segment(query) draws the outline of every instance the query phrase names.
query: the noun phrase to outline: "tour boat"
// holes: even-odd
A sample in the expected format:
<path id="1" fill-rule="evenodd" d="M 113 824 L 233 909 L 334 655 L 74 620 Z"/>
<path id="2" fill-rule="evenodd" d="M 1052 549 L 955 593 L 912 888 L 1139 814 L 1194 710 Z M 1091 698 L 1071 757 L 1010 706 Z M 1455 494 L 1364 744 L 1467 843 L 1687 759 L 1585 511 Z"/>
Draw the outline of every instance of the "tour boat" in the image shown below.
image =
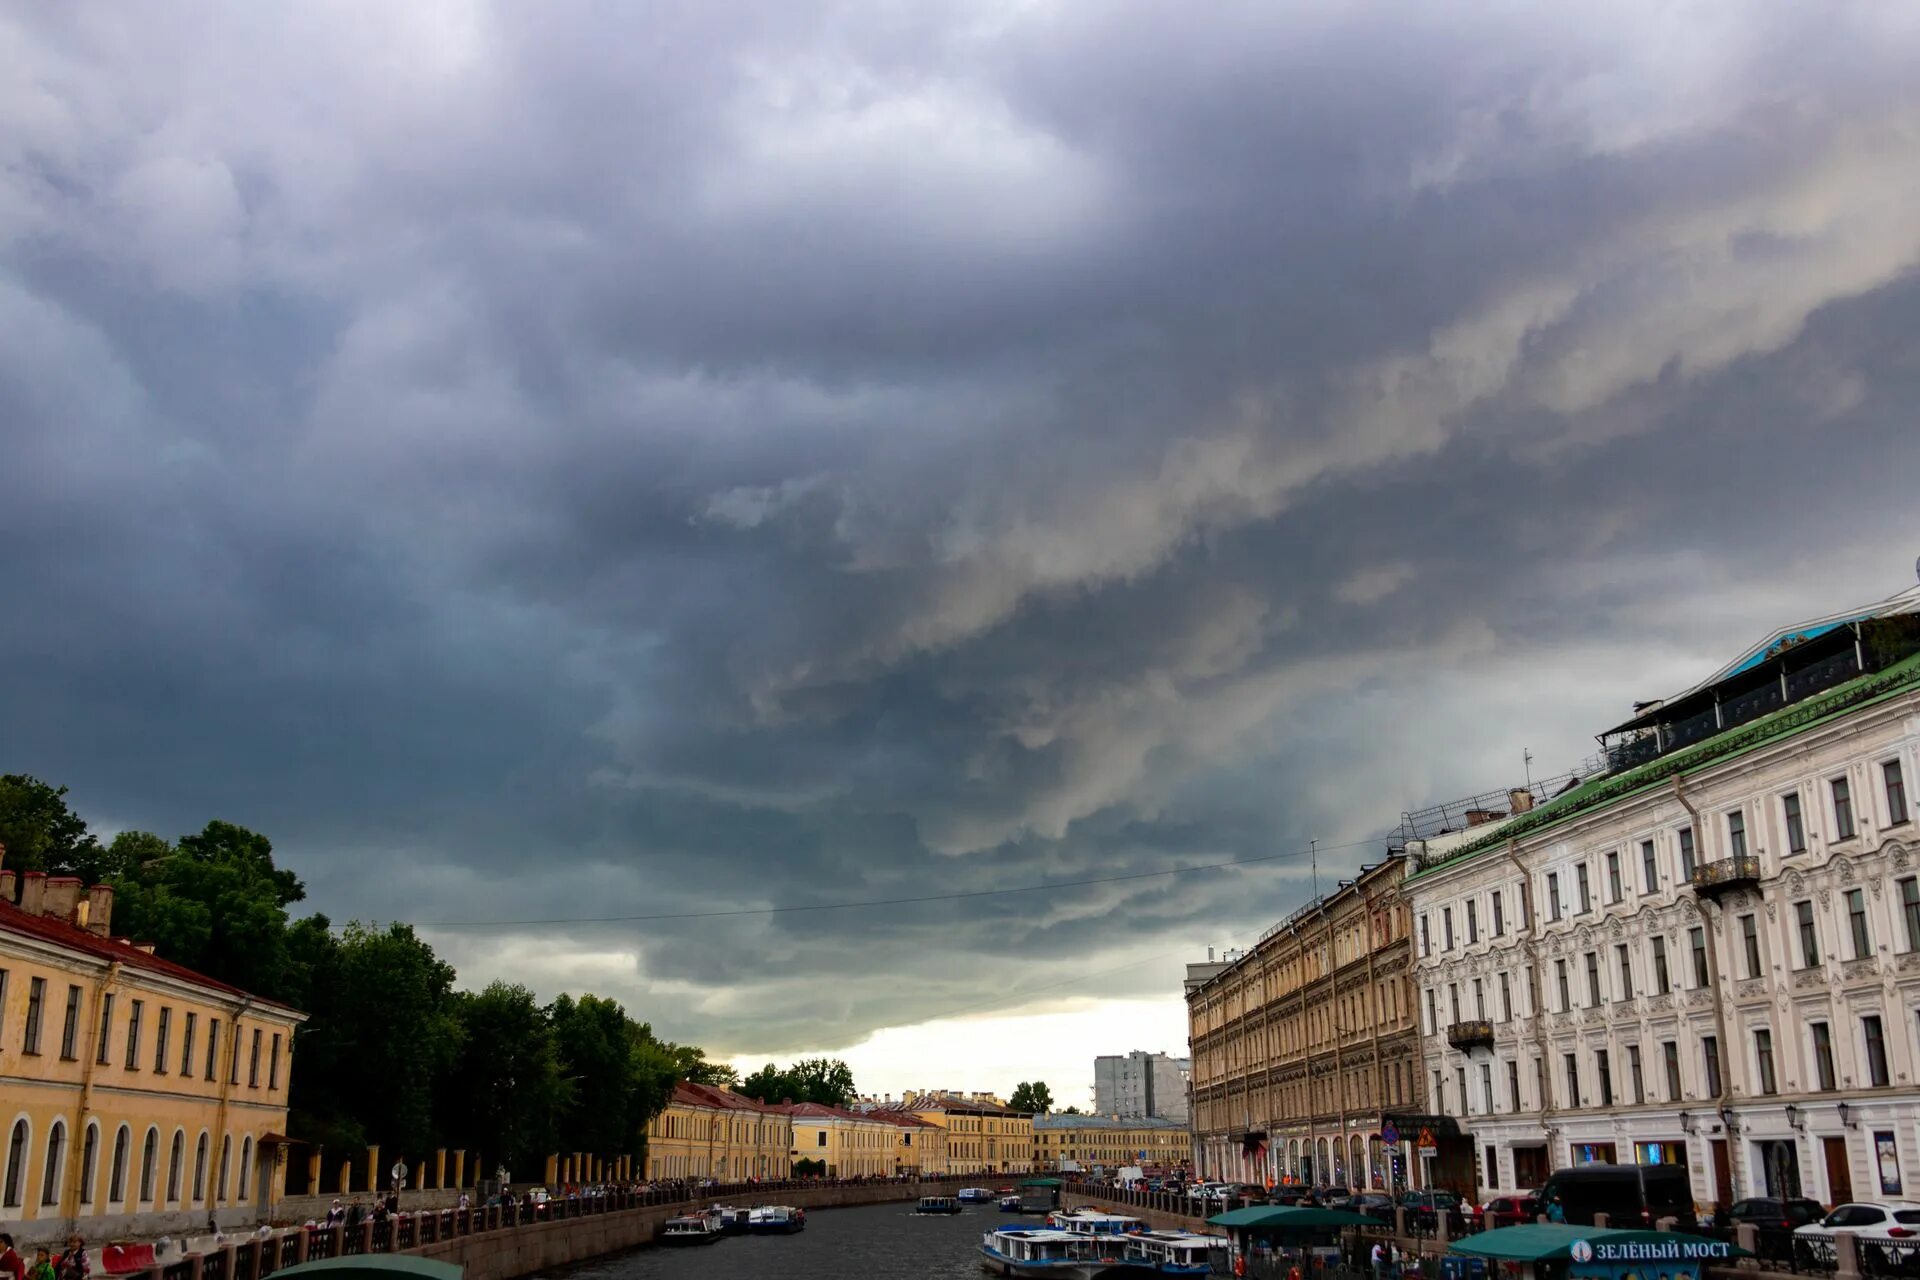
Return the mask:
<path id="1" fill-rule="evenodd" d="M 805 1211 L 797 1207 L 774 1205 L 755 1206 L 749 1213 L 747 1231 L 758 1234 L 788 1234 L 800 1232 L 805 1228 Z"/>
<path id="2" fill-rule="evenodd" d="M 1226 1243 L 1221 1237 L 1171 1230 L 1164 1231 L 1151 1230 L 1130 1235 L 1127 1239 L 1125 1257 L 1138 1268 L 1151 1270 L 1153 1274 L 1172 1277 L 1205 1277 L 1211 1272 L 1210 1251 Z"/>
<path id="3" fill-rule="evenodd" d="M 1118 1236 L 1144 1230 L 1144 1223 L 1139 1218 L 1082 1208 L 1068 1212 L 1051 1214 L 1048 1220 L 1050 1226 L 1073 1234 L 1097 1236 Z"/>
<path id="4" fill-rule="evenodd" d="M 695 1214 L 671 1218 L 664 1224 L 660 1237 L 660 1243 L 672 1246 L 706 1245 L 716 1243 L 722 1238 L 722 1229 L 716 1216 L 705 1214 Z"/>
<path id="5" fill-rule="evenodd" d="M 1002 1213 L 1019 1213 L 1023 1211 L 1023 1206 L 1020 1198 L 1017 1194 L 1002 1197 L 999 1202 L 999 1208 Z"/>
<path id="6" fill-rule="evenodd" d="M 914 1210 L 915 1214 L 945 1215 L 959 1214 L 962 1210 L 962 1206 L 955 1197 L 943 1196 L 928 1196 L 920 1198 Z"/>
<path id="7" fill-rule="evenodd" d="M 957 1194 L 957 1198 L 962 1204 L 989 1203 L 993 1201 L 993 1194 L 990 1190 L 980 1187 L 968 1187 L 960 1190 Z"/>
<path id="8" fill-rule="evenodd" d="M 1069 1280 L 1089 1280 L 1097 1272 L 1091 1268 L 1119 1264 L 1117 1243 L 1111 1261 L 1096 1260 L 1094 1255 L 1100 1242 L 1086 1236 L 1048 1228 L 1000 1228 L 984 1233 L 980 1247 L 985 1270 L 1006 1277 L 1065 1277 Z"/>
<path id="9" fill-rule="evenodd" d="M 725 1205 L 715 1205 L 709 1211 L 709 1215 L 718 1219 L 723 1234 L 738 1234 L 746 1232 L 749 1225 L 750 1209 Z"/>

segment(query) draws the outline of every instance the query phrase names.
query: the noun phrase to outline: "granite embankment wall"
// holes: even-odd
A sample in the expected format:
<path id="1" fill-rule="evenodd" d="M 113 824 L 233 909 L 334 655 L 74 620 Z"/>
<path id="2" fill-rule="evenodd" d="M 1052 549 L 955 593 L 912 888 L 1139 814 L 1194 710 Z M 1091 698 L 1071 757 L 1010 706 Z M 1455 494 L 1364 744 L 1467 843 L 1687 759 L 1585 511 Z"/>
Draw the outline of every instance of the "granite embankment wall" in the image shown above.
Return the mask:
<path id="1" fill-rule="evenodd" d="M 420 1257 L 453 1263 L 466 1269 L 466 1280 L 510 1280 L 652 1243 L 665 1221 L 691 1208 L 683 1202 L 646 1206 L 479 1232 L 420 1245 L 406 1252 Z M 951 1183 L 879 1183 L 784 1189 L 757 1195 L 750 1191 L 733 1198 L 739 1203 L 772 1202 L 813 1209 L 915 1201 L 923 1195 L 952 1194 Z"/>

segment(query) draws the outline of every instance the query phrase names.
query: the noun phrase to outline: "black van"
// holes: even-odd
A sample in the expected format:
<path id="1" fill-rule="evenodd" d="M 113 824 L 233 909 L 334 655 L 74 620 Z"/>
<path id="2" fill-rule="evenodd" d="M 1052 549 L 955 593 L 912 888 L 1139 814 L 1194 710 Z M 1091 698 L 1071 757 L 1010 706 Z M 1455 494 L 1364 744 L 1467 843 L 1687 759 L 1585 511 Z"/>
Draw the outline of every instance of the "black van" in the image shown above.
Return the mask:
<path id="1" fill-rule="evenodd" d="M 1596 1214 L 1607 1213 L 1611 1228 L 1653 1228 L 1661 1218 L 1674 1217 L 1680 1230 L 1691 1231 L 1698 1228 L 1689 1174 L 1685 1167 L 1674 1164 L 1632 1165 L 1590 1164 L 1554 1171 L 1539 1194 L 1541 1210 L 1551 1222 L 1593 1226 Z"/>

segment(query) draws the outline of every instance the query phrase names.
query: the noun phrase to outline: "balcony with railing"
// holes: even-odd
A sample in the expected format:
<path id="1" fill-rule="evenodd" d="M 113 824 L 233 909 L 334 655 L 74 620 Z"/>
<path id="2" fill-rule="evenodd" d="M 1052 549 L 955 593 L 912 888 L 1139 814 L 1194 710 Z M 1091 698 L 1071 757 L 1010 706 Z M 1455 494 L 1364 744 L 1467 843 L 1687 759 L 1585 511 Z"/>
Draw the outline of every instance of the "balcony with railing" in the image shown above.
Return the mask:
<path id="1" fill-rule="evenodd" d="M 1733 889 L 1756 889 L 1761 876 L 1760 858 L 1753 855 L 1741 855 L 1695 866 L 1688 881 L 1696 892 L 1714 898 Z"/>
<path id="2" fill-rule="evenodd" d="M 1494 1040 L 1492 1021 L 1485 1019 L 1476 1019 L 1452 1023 L 1448 1028 L 1447 1039 L 1451 1046 L 1464 1052 L 1476 1047 L 1492 1047 Z"/>

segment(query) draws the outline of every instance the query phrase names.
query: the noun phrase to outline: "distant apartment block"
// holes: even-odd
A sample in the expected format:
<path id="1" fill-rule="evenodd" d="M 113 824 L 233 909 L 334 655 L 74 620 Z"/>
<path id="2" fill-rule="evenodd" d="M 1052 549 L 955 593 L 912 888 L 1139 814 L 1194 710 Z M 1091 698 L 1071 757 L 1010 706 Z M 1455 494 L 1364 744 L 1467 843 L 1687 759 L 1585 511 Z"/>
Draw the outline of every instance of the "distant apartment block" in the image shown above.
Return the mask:
<path id="1" fill-rule="evenodd" d="M 1136 1050 L 1124 1055 L 1099 1056 L 1095 1062 L 1095 1112 L 1104 1116 L 1166 1119 L 1185 1125 L 1190 1117 L 1187 1087 L 1192 1062 L 1163 1054 Z"/>

